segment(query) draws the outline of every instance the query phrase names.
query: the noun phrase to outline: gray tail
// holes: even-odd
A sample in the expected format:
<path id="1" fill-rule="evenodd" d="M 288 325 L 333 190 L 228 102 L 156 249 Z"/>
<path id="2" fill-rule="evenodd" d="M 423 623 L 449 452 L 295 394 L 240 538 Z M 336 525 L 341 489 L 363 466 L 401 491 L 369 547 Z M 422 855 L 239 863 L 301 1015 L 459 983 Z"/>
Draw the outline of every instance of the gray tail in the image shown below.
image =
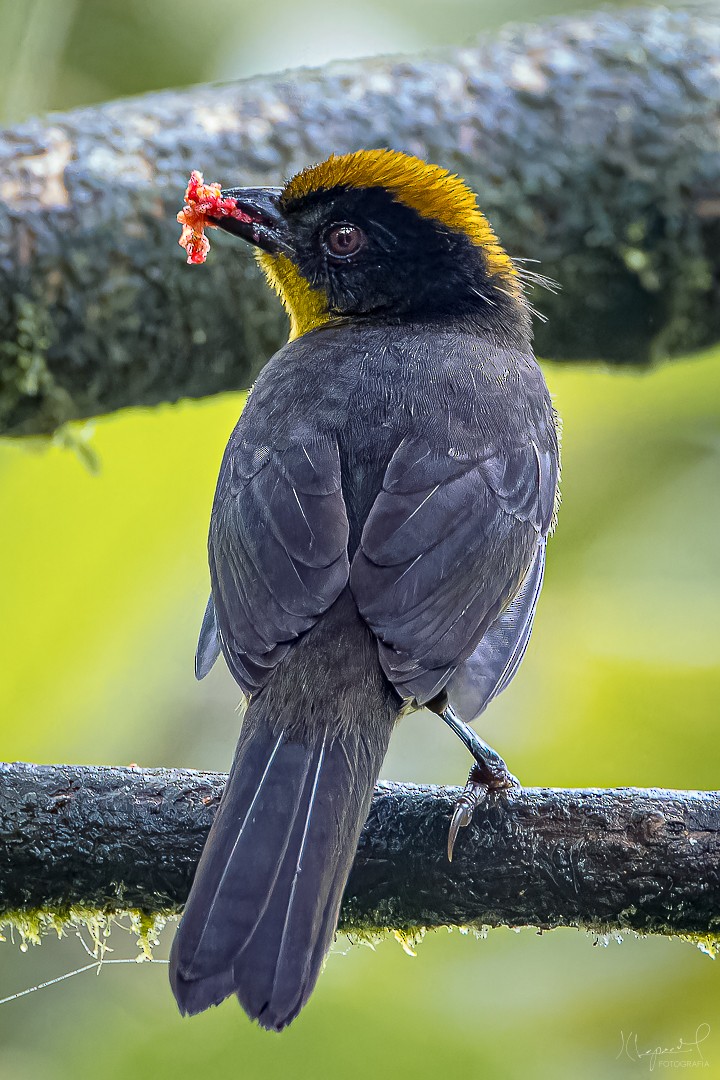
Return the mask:
<path id="1" fill-rule="evenodd" d="M 272 695 L 262 692 L 250 703 L 227 786 L 205 847 L 170 956 L 170 980 L 181 1013 L 194 1015 L 234 993 L 249 1016 L 266 1028 L 279 1031 L 294 1019 L 312 992 L 336 929 L 341 899 L 397 712 L 388 699 L 366 703 L 366 723 L 322 725 L 315 716 L 306 726 L 269 716 Z"/>

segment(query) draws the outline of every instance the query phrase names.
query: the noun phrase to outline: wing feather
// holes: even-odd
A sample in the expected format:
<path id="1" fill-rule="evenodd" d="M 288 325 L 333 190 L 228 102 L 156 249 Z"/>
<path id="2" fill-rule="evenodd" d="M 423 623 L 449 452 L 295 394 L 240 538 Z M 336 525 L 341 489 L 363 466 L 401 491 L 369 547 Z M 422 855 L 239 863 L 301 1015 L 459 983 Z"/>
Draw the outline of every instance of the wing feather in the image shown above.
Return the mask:
<path id="1" fill-rule="evenodd" d="M 496 450 L 483 445 L 468 450 L 432 445 L 425 437 L 404 438 L 390 461 L 381 490 L 367 518 L 350 573 L 350 584 L 360 611 L 378 637 L 381 663 L 388 677 L 404 695 L 422 704 L 432 698 L 471 654 L 519 590 L 537 553 L 538 541 L 550 528 L 558 471 L 552 445 L 542 451 L 530 436 L 522 440 L 501 442 Z"/>
<path id="2" fill-rule="evenodd" d="M 273 667 L 283 658 L 293 640 L 310 628 L 341 592 L 348 580 L 348 523 L 342 491 L 338 445 L 334 438 L 324 436 L 306 444 L 292 444 L 281 449 L 254 445 L 244 438 L 231 440 L 220 474 L 211 521 L 209 544 L 209 557 L 217 633 L 225 658 L 237 682 L 248 695 L 254 693 L 265 683 Z M 209 655 L 207 639 L 202 656 Z"/>
<path id="3" fill-rule="evenodd" d="M 450 703 L 461 718 L 470 723 L 477 719 L 493 698 L 503 691 L 515 675 L 528 645 L 536 606 L 543 579 L 546 539 L 542 536 L 538 541 L 536 554 L 516 596 L 491 625 L 470 657 L 458 667 L 447 683 L 447 692 Z"/>

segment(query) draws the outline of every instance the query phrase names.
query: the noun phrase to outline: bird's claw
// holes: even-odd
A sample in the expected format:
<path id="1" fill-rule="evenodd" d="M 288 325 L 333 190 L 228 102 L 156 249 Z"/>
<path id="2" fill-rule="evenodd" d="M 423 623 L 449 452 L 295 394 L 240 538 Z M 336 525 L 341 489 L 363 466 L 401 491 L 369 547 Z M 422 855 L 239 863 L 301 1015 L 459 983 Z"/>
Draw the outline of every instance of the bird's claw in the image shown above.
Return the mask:
<path id="1" fill-rule="evenodd" d="M 490 765 L 486 762 L 477 762 L 473 764 L 466 784 L 455 805 L 449 829 L 447 850 L 448 860 L 452 861 L 455 842 L 460 829 L 469 826 L 477 807 L 492 793 L 521 787 L 515 776 L 510 773 L 502 759 L 498 757 L 498 761 Z"/>
<path id="2" fill-rule="evenodd" d="M 460 829 L 470 826 L 475 809 L 488 793 L 487 785 L 474 785 L 469 781 L 456 803 L 451 820 L 448 836 L 447 849 L 448 861 L 452 861 L 455 842 Z"/>
<path id="3" fill-rule="evenodd" d="M 520 787 L 518 780 L 510 773 L 502 757 L 491 747 L 457 714 L 448 700 L 444 691 L 426 706 L 438 714 L 463 743 L 475 761 L 464 789 L 456 803 L 449 830 L 447 851 L 449 861 L 452 861 L 454 846 L 460 828 L 467 827 L 471 822 L 475 809 L 490 793 Z"/>

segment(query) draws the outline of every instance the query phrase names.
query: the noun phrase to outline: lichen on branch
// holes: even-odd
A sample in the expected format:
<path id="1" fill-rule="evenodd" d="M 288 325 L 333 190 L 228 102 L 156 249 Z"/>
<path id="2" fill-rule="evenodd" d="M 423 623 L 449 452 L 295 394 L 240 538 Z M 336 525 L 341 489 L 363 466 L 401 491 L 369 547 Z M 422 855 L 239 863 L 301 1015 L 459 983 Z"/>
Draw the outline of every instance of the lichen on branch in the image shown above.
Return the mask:
<path id="1" fill-rule="evenodd" d="M 588 790 L 524 789 L 496 798 L 478 810 L 471 826 L 460 834 L 452 864 L 447 861 L 447 828 L 458 789 L 384 783 L 378 785 L 343 901 L 340 929 L 363 936 L 392 930 L 408 941 L 421 929 L 448 926 L 477 928 L 493 926 L 578 927 L 600 934 L 628 931 L 688 937 L 712 954 L 720 938 L 720 793 L 630 789 Z M 151 770 L 82 766 L 41 766 L 17 764 L 0 765 L 0 919 L 25 920 L 30 931 L 38 919 L 61 922 L 78 910 L 110 914 L 130 910 L 164 918 L 181 910 L 223 789 L 225 776 L 178 770 Z"/>

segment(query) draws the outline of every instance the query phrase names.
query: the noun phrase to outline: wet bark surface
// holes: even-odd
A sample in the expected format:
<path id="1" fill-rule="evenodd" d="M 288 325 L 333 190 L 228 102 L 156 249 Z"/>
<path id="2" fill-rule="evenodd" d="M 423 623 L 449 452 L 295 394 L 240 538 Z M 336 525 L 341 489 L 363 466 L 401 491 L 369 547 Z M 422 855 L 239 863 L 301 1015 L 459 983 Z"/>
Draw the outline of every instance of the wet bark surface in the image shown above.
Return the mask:
<path id="1" fill-rule="evenodd" d="M 447 860 L 446 843 L 451 810 L 460 789 L 379 783 L 343 902 L 341 928 L 360 931 L 453 925 L 572 926 L 598 931 L 631 930 L 647 933 L 720 936 L 720 793 L 627 789 L 592 790 L 524 789 L 497 798 L 477 812 L 472 824 L 459 835 L 452 864 Z M 222 774 L 176 770 L 0 764 L 0 916 L 24 910 L 64 911 L 73 906 L 109 911 L 137 907 L 148 913 L 181 910 L 226 779 Z"/>

